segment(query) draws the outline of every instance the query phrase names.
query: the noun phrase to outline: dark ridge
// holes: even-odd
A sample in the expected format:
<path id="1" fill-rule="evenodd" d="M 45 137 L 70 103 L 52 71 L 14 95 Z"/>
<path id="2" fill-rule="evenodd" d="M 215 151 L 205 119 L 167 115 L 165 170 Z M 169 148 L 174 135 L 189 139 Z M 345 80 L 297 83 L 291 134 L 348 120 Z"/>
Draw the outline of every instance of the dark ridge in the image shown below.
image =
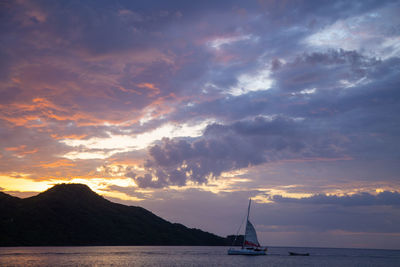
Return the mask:
<path id="1" fill-rule="evenodd" d="M 114 203 L 105 199 L 91 190 L 88 186 L 81 184 L 59 184 L 35 196 L 23 199 L 17 198 L 0 192 L 0 246 L 36 246 L 81 245 L 218 245 L 226 245 L 226 239 L 198 229 L 191 229 L 179 224 L 169 222 L 140 207 L 130 206 Z"/>
<path id="2" fill-rule="evenodd" d="M 0 201 L 12 200 L 16 200 L 20 198 L 16 197 L 15 197 L 7 194 L 3 192 L 0 192 Z"/>
<path id="3" fill-rule="evenodd" d="M 49 200 L 58 201 L 70 201 L 74 203 L 78 202 L 82 203 L 83 201 L 86 202 L 105 201 L 110 202 L 90 189 L 87 185 L 81 184 L 68 184 L 62 183 L 64 184 L 58 184 L 47 190 L 31 198 L 35 198 L 37 199 L 51 201 Z"/>

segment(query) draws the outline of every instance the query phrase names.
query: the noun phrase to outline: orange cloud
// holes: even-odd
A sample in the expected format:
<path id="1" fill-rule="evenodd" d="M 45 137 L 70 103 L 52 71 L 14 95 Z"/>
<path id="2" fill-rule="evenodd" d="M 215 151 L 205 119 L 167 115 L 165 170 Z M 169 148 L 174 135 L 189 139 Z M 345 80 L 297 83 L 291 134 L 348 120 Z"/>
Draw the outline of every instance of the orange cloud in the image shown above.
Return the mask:
<path id="1" fill-rule="evenodd" d="M 51 134 L 51 137 L 57 140 L 64 139 L 73 139 L 80 140 L 88 136 L 86 134 L 78 135 L 75 134 L 67 135 Z"/>
<path id="2" fill-rule="evenodd" d="M 32 116 L 32 115 L 16 117 L 8 116 L 8 114 L 5 114 L 2 112 L 0 112 L 4 114 L 5 115 L 0 114 L 0 119 L 1 119 L 10 123 L 16 126 L 24 126 L 29 128 L 38 127 L 43 127 L 44 125 L 40 123 L 40 118 L 37 116 Z"/>
<path id="3" fill-rule="evenodd" d="M 38 150 L 37 148 L 30 150 L 24 150 L 26 149 L 26 145 L 20 145 L 22 146 L 14 147 L 6 147 L 5 150 L 8 151 L 15 152 L 15 154 L 19 156 L 23 156 L 29 154 L 33 154 L 37 152 L 38 152 Z"/>
<path id="4" fill-rule="evenodd" d="M 44 127 L 48 126 L 48 120 L 65 121 L 75 121 L 80 126 L 99 125 L 110 120 L 101 119 L 89 114 L 81 112 L 74 112 L 73 110 L 58 106 L 46 99 L 42 98 L 34 98 L 31 103 L 15 103 L 7 105 L 0 105 L 0 119 L 4 120 L 16 126 L 23 126 L 29 128 L 40 127 Z"/>
<path id="5" fill-rule="evenodd" d="M 55 162 L 43 163 L 39 164 L 40 167 L 47 168 L 54 168 L 61 167 L 72 166 L 76 166 L 76 164 L 71 161 L 66 159 L 61 159 L 63 160 L 53 161 Z"/>
<path id="6" fill-rule="evenodd" d="M 18 151 L 25 148 L 27 146 L 24 145 L 22 145 L 18 147 L 6 147 L 5 150 L 8 151 Z"/>
<path id="7" fill-rule="evenodd" d="M 153 97 L 159 94 L 160 94 L 160 89 L 153 84 L 151 83 L 141 83 L 136 85 L 140 88 L 145 88 L 150 90 L 150 92 L 148 94 L 149 97 Z"/>
<path id="8" fill-rule="evenodd" d="M 128 89 L 122 86 L 117 86 L 118 89 L 124 92 L 129 93 L 135 93 L 139 95 L 142 95 L 142 93 L 136 90 L 129 88 L 131 89 Z"/>

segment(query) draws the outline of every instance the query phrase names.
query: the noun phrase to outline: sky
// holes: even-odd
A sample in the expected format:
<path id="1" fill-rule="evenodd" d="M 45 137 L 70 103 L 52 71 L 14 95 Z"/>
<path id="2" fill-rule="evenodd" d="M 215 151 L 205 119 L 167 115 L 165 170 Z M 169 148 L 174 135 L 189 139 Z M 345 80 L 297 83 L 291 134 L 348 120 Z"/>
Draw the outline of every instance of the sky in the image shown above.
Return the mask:
<path id="1" fill-rule="evenodd" d="M 111 201 L 143 207 L 168 220 L 224 236 L 237 232 L 246 214 L 248 198 L 254 199 L 250 218 L 258 232 L 260 244 L 270 246 L 400 248 L 400 1 L 281 1 L 275 0 L 243 1 L 61 1 L 44 1 L 6 0 L 0 2 L 0 191 L 20 197 L 32 196 L 59 183 L 84 183 Z"/>

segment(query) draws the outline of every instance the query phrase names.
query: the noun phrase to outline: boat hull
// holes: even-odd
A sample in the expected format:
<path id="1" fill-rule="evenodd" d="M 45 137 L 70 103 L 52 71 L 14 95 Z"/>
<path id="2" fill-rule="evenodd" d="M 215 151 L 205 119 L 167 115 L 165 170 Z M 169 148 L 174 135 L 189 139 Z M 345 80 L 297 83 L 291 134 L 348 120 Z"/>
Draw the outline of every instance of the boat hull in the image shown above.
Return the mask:
<path id="1" fill-rule="evenodd" d="M 266 250 L 262 250 L 244 249 L 238 249 L 232 248 L 228 250 L 228 255 L 255 255 L 253 256 L 262 255 L 266 255 Z"/>
<path id="2" fill-rule="evenodd" d="M 303 253 L 289 252 L 289 255 L 292 256 L 308 256 L 311 254 L 307 253 Z"/>

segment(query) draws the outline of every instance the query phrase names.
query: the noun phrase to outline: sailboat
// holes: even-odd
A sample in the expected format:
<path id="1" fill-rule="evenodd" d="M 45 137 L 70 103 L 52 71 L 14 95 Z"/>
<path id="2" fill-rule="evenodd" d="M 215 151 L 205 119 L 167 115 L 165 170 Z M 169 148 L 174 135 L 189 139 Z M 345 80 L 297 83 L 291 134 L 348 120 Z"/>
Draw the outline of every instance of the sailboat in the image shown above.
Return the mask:
<path id="1" fill-rule="evenodd" d="M 244 240 L 241 248 L 229 248 L 228 253 L 228 255 L 266 255 L 267 247 L 263 247 L 259 244 L 256 231 L 254 227 L 249 220 L 251 202 L 250 198 L 249 202 L 246 223 L 246 227 L 245 231 Z"/>

